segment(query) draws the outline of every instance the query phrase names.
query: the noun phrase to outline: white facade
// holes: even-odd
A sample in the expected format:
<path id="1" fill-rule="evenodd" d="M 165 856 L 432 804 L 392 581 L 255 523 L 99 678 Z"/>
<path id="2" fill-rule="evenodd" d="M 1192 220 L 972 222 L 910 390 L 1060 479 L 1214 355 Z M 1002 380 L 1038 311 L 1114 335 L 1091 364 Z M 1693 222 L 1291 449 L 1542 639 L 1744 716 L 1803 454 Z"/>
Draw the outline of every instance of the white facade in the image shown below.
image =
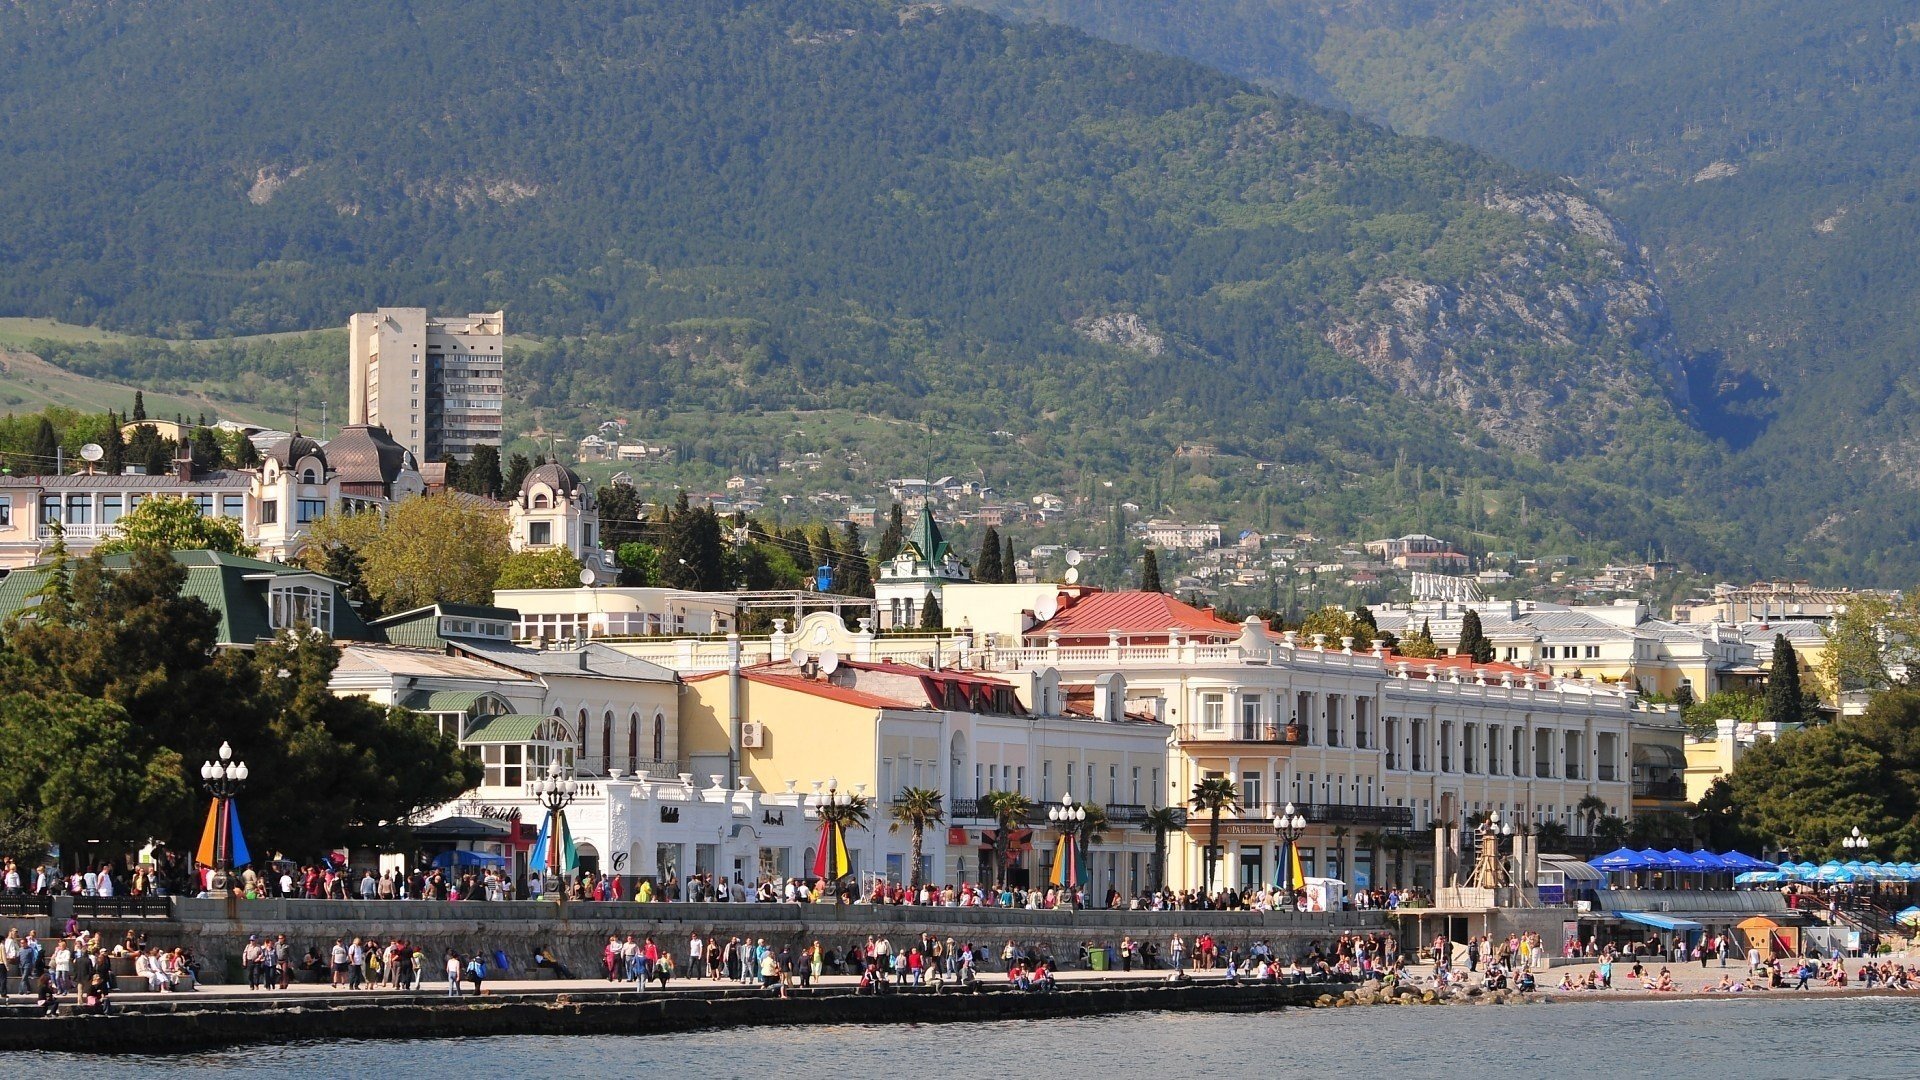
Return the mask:
<path id="1" fill-rule="evenodd" d="M 504 312 L 478 313 L 463 317 L 430 317 L 424 308 L 381 308 L 372 313 L 355 313 L 349 319 L 349 423 L 383 425 L 421 462 L 439 462 L 445 453 L 465 461 L 476 445 L 500 443 L 504 386 Z"/>

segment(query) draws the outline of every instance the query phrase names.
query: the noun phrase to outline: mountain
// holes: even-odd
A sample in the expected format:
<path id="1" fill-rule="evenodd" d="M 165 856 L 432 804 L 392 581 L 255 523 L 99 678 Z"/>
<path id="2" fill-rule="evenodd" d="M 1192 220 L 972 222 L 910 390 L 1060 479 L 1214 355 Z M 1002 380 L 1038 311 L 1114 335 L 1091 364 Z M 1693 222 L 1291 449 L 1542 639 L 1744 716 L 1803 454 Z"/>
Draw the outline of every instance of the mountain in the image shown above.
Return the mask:
<path id="1" fill-rule="evenodd" d="M 834 409 L 1016 438 L 994 468 L 1070 489 L 1102 478 L 1184 510 L 1247 515 L 1255 503 L 1284 524 L 1452 520 L 1495 541 L 1536 547 L 1602 541 L 1718 568 L 1755 559 L 1722 523 L 1693 509 L 1723 452 L 1704 437 L 1661 289 L 1633 241 L 1577 186 L 1436 139 L 1408 137 L 1174 58 L 1117 47 L 1056 26 L 1008 25 L 969 9 L 847 0 L 479 0 L 459 5 L 275 0 L 58 0 L 0 10 L 0 314 L 53 316 L 168 339 L 338 326 L 348 312 L 383 303 L 508 312 L 512 328 L 540 339 L 521 351 L 511 398 L 551 432 L 616 409 L 650 415 Z M 209 378 L 218 357 L 163 347 L 136 358 L 70 346 L 82 371 Z M 1193 441 L 1273 469 L 1250 481 L 1172 464 Z"/>
<path id="2" fill-rule="evenodd" d="M 1702 490 L 1717 491 L 1720 511 L 1742 522 L 1748 544 L 1781 555 L 1789 570 L 1902 586 L 1920 572 L 1920 393 L 1909 376 L 1920 333 L 1909 314 L 1920 300 L 1920 272 L 1911 256 L 1920 226 L 1920 11 L 1898 0 L 1821 5 L 1775 0 L 1368 0 L 1196 0 L 1176 6 L 1139 0 L 980 0 L 979 6 L 1013 17 L 1064 21 L 1109 39 L 1195 58 L 1265 85 L 1380 119 L 1398 130 L 1461 140 L 1523 167 L 1575 178 L 1641 247 L 1666 299 L 1692 392 L 1694 421 L 1733 452 Z"/>

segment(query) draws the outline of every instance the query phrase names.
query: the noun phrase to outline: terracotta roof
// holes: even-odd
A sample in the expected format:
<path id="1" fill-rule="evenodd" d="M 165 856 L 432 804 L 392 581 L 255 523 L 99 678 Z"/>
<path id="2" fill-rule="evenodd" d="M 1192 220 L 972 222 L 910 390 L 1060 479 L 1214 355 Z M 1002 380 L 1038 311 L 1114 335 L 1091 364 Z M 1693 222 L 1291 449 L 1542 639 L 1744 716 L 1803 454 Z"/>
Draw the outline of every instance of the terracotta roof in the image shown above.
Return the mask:
<path id="1" fill-rule="evenodd" d="M 743 668 L 740 675 L 749 682 L 807 694 L 861 707 L 880 709 L 923 709 L 927 706 L 886 697 L 868 692 L 839 686 L 820 680 L 747 668 Z M 716 671 L 688 677 L 683 680 L 689 684 L 702 682 L 727 675 L 726 671 Z"/>
<path id="2" fill-rule="evenodd" d="M 1105 643 L 1109 631 L 1117 630 L 1123 637 L 1165 633 L 1177 626 L 1183 634 L 1229 639 L 1238 638 L 1243 629 L 1239 625 L 1219 618 L 1210 610 L 1195 607 L 1167 594 L 1137 591 L 1088 593 L 1062 607 L 1054 618 L 1038 625 L 1028 631 L 1028 638 L 1046 639 L 1050 632 L 1058 631 L 1062 639 L 1095 639 Z"/>

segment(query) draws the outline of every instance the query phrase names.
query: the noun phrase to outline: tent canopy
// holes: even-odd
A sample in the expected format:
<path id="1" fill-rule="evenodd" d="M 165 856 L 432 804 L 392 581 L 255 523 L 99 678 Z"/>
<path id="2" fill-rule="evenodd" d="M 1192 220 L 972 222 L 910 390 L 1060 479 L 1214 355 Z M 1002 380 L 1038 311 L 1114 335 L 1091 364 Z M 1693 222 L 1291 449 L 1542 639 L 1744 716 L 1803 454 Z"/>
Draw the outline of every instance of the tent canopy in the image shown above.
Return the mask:
<path id="1" fill-rule="evenodd" d="M 1702 924 L 1694 921 L 1645 912 L 1633 911 L 1614 911 L 1609 913 L 1618 918 L 1669 932 L 1698 932 L 1704 930 Z"/>
<path id="2" fill-rule="evenodd" d="M 505 856 L 462 849 L 456 849 L 439 853 L 431 861 L 432 866 L 441 868 L 464 867 L 506 867 L 510 860 Z"/>

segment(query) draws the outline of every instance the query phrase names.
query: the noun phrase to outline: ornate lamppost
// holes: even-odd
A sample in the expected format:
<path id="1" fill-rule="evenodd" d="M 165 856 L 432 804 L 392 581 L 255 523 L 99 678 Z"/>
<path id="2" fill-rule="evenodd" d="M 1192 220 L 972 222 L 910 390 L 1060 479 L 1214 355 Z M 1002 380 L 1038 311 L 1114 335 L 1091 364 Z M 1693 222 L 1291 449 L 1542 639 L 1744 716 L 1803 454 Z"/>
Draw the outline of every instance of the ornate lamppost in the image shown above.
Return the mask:
<path id="1" fill-rule="evenodd" d="M 1282 884 L 1289 906 L 1297 906 L 1296 891 L 1302 883 L 1294 881 L 1293 869 L 1297 858 L 1296 847 L 1308 824 L 1303 814 L 1299 813 L 1292 802 L 1288 802 L 1272 819 L 1272 823 L 1283 844 L 1276 882 Z"/>
<path id="2" fill-rule="evenodd" d="M 562 812 L 578 797 L 578 783 L 571 770 L 550 762 L 545 777 L 537 777 L 528 783 L 527 788 L 547 811 L 544 867 L 540 867 L 544 884 L 543 891 L 558 899 L 563 895 L 563 876 L 568 838 Z"/>
<path id="3" fill-rule="evenodd" d="M 230 877 L 233 866 L 232 828 L 234 819 L 232 801 L 248 777 L 249 771 L 245 761 L 235 761 L 230 744 L 223 741 L 217 752 L 217 760 L 204 761 L 200 772 L 205 788 L 216 801 L 212 835 L 213 848 L 211 866 Z"/>
<path id="4" fill-rule="evenodd" d="M 1861 832 L 1860 827 L 1854 826 L 1848 836 L 1842 838 L 1841 844 L 1850 856 L 1856 859 L 1863 857 L 1872 844 L 1871 838 Z"/>
<path id="5" fill-rule="evenodd" d="M 1074 896 L 1082 882 L 1083 872 L 1078 843 L 1078 835 L 1087 817 L 1085 808 L 1068 793 L 1064 794 L 1059 804 L 1048 808 L 1047 818 L 1060 835 L 1060 845 L 1055 857 L 1051 883 L 1065 891 L 1068 907 L 1076 906 Z"/>
<path id="6" fill-rule="evenodd" d="M 845 831 L 848 826 L 859 823 L 862 809 L 860 796 L 839 790 L 837 778 L 829 777 L 826 791 L 814 793 L 808 801 L 816 816 L 822 823 L 813 870 L 814 877 L 835 886 L 852 871 L 851 859 L 846 844 Z"/>

